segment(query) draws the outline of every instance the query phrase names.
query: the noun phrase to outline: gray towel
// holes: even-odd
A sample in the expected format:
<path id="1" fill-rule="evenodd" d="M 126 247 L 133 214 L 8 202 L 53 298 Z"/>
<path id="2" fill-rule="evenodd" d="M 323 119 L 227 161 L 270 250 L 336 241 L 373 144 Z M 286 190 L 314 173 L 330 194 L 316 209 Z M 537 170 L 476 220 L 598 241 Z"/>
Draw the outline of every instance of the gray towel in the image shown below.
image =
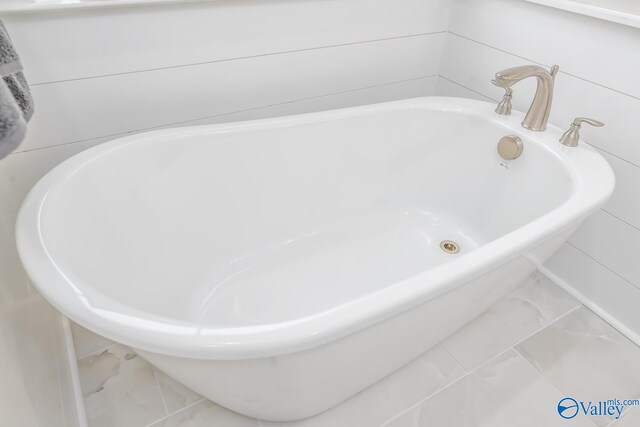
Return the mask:
<path id="1" fill-rule="evenodd" d="M 0 159 L 6 156 L 16 148 L 25 136 L 27 123 L 33 114 L 34 104 L 26 79 L 22 71 L 22 66 L 4 25 L 0 20 L 0 75 L 2 79 L 0 83 Z"/>

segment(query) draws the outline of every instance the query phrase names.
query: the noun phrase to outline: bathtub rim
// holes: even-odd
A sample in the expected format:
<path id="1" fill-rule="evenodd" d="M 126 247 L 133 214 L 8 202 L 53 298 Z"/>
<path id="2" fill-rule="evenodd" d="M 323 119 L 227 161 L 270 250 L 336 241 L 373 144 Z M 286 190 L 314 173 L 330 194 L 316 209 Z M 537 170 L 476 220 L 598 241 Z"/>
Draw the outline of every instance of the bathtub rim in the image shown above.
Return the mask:
<path id="1" fill-rule="evenodd" d="M 113 140 L 85 151 L 65 161 L 44 176 L 31 190 L 21 207 L 16 224 L 16 240 L 19 254 L 29 277 L 38 290 L 53 306 L 75 322 L 99 334 L 132 347 L 166 355 L 203 359 L 248 359 L 280 355 L 306 350 L 343 337 L 426 302 L 491 270 L 558 234 L 585 218 L 601 206 L 610 197 L 615 185 L 615 177 L 606 160 L 584 142 L 575 148 L 564 147 L 557 142 L 563 131 L 553 125 L 544 133 L 528 131 L 520 126 L 523 114 L 515 111 L 510 117 L 493 114 L 493 104 L 467 99 L 443 97 L 424 97 L 329 111 L 227 124 L 218 124 L 154 131 Z M 538 218 L 490 242 L 450 263 L 446 263 L 344 304 L 320 313 L 290 321 L 263 325 L 219 328 L 155 315 L 115 301 L 86 283 L 71 282 L 50 257 L 40 234 L 40 215 L 50 189 L 61 183 L 88 162 L 124 145 L 156 138 L 160 136 L 167 137 L 292 125 L 344 118 L 398 108 L 418 108 L 461 113 L 484 118 L 546 146 L 550 153 L 560 158 L 572 182 L 571 193 L 563 203 Z M 99 301 L 99 307 L 91 306 L 91 300 Z"/>

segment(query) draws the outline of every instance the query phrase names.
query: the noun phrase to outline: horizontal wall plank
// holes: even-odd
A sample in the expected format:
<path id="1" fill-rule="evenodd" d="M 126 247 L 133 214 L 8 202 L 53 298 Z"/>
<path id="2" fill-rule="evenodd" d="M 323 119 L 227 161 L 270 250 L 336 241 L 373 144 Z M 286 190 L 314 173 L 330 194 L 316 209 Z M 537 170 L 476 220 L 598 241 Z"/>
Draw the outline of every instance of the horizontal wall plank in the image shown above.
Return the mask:
<path id="1" fill-rule="evenodd" d="M 599 150 L 601 155 L 609 162 L 616 176 L 616 188 L 610 200 L 604 209 L 622 220 L 639 229 L 640 229 L 640 167 L 605 152 Z"/>
<path id="2" fill-rule="evenodd" d="M 92 10 L 84 10 L 5 16 L 4 21 L 21 55 L 31 83 L 41 83 L 216 61 L 290 51 L 443 31 L 447 28 L 450 9 L 450 0 L 346 0 L 338 1 L 316 0 L 293 1 L 289 0 L 229 0 L 224 1 Z"/>
<path id="3" fill-rule="evenodd" d="M 351 91 L 318 97 L 232 113 L 185 123 L 184 126 L 232 122 L 327 110 L 430 95 L 433 93 L 436 77 L 434 76 Z M 113 136 L 94 139 L 87 141 L 62 145 L 13 154 L 0 162 L 0 215 L 14 215 L 22 201 L 32 186 L 53 167 L 70 157 L 82 151 L 99 144 L 128 134 L 124 133 Z M 174 127 L 171 125 L 163 127 Z"/>
<path id="4" fill-rule="evenodd" d="M 582 136 L 593 145 L 636 164 L 640 164 L 640 136 L 637 130 L 636 121 L 629 118 L 640 117 L 640 100 L 560 72 L 557 78 L 555 89 L 554 104 L 551 115 L 551 123 L 566 129 L 576 116 L 592 117 L 604 121 L 607 126 L 603 128 L 593 128 L 586 126 L 582 128 Z M 498 99 L 502 96 L 503 91 L 490 83 L 496 71 L 509 67 L 528 63 L 518 56 L 455 35 L 448 34 L 443 63 L 440 74 L 483 95 Z M 513 108 L 527 112 L 535 90 L 535 79 L 527 79 L 514 86 Z"/>
<path id="5" fill-rule="evenodd" d="M 560 249 L 545 265 L 563 280 L 572 286 L 575 290 L 610 314 L 617 320 L 633 331 L 640 331 L 640 317 L 638 309 L 638 301 L 640 301 L 640 290 L 630 283 L 570 245 L 565 243 Z"/>
<path id="6" fill-rule="evenodd" d="M 179 126 L 203 125 L 221 123 L 268 118 L 307 113 L 386 102 L 424 96 L 433 96 L 435 89 L 437 76 L 420 78 L 397 83 L 387 84 L 365 89 L 347 91 L 337 94 L 284 103 L 262 108 L 247 110 L 183 123 Z"/>
<path id="7" fill-rule="evenodd" d="M 183 122 L 217 115 L 354 89 L 407 80 L 437 74 L 440 54 L 445 34 L 402 38 L 377 42 L 250 58 L 239 60 L 149 71 L 142 73 L 124 74 L 92 79 L 76 80 L 33 87 L 33 94 L 37 104 L 37 110 L 31 123 L 27 137 L 18 151 L 27 150 Z"/>
<path id="8" fill-rule="evenodd" d="M 449 31 L 508 52 L 516 53 L 520 56 L 545 65 L 559 64 L 562 70 L 573 75 L 640 98 L 640 30 L 540 5 L 510 0 L 455 0 Z"/>
<path id="9" fill-rule="evenodd" d="M 640 288 L 640 263 L 638 259 L 640 252 L 640 230 L 630 226 L 605 211 L 600 210 L 585 220 L 578 230 L 570 237 L 569 242 L 582 251 Z"/>

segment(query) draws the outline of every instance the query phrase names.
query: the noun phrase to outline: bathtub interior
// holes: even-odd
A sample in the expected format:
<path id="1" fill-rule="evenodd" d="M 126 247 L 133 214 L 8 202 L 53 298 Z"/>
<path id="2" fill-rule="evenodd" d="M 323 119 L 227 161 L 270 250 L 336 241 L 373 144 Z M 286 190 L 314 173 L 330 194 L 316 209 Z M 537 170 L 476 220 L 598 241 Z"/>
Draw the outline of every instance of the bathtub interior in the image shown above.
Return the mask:
<path id="1" fill-rule="evenodd" d="M 228 327 L 278 323 L 320 313 L 461 256 L 553 210 L 571 197 L 573 179 L 558 155 L 543 144 L 526 139 L 522 158 L 506 162 L 497 155 L 496 145 L 500 137 L 513 132 L 503 125 L 462 111 L 441 111 L 424 108 L 402 108 L 378 112 L 338 116 L 326 121 L 311 120 L 212 130 L 203 128 L 152 135 L 105 152 L 80 167 L 48 192 L 41 217 L 41 233 L 50 256 L 72 284 L 85 286 L 132 307 L 164 317 Z M 440 249 L 441 240 L 457 241 L 461 253 L 450 255 Z M 75 206 L 73 212 L 59 206 Z"/>

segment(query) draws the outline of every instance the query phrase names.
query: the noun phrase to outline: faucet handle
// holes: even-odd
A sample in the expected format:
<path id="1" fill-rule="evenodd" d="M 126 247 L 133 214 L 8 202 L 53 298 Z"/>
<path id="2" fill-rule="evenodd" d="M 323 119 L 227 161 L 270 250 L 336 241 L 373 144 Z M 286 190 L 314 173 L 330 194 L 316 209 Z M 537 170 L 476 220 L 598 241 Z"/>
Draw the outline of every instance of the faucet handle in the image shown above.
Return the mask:
<path id="1" fill-rule="evenodd" d="M 605 125 L 603 122 L 593 119 L 582 117 L 577 117 L 572 124 L 572 126 L 575 126 L 580 127 L 583 122 L 591 125 L 597 127 L 601 127 Z"/>
<path id="2" fill-rule="evenodd" d="M 505 94 L 502 99 L 497 106 L 495 110 L 496 113 L 502 115 L 510 115 L 512 110 L 512 104 L 511 102 L 513 91 L 510 87 L 503 87 L 505 90 Z M 496 87 L 501 87 L 495 79 L 491 81 Z"/>
<path id="3" fill-rule="evenodd" d="M 604 123 L 597 120 L 583 117 L 577 117 L 573 122 L 570 127 L 562 136 L 559 140 L 561 144 L 571 147 L 577 146 L 579 141 L 580 137 L 579 131 L 582 123 L 586 123 L 596 127 L 600 127 L 604 126 Z"/>

